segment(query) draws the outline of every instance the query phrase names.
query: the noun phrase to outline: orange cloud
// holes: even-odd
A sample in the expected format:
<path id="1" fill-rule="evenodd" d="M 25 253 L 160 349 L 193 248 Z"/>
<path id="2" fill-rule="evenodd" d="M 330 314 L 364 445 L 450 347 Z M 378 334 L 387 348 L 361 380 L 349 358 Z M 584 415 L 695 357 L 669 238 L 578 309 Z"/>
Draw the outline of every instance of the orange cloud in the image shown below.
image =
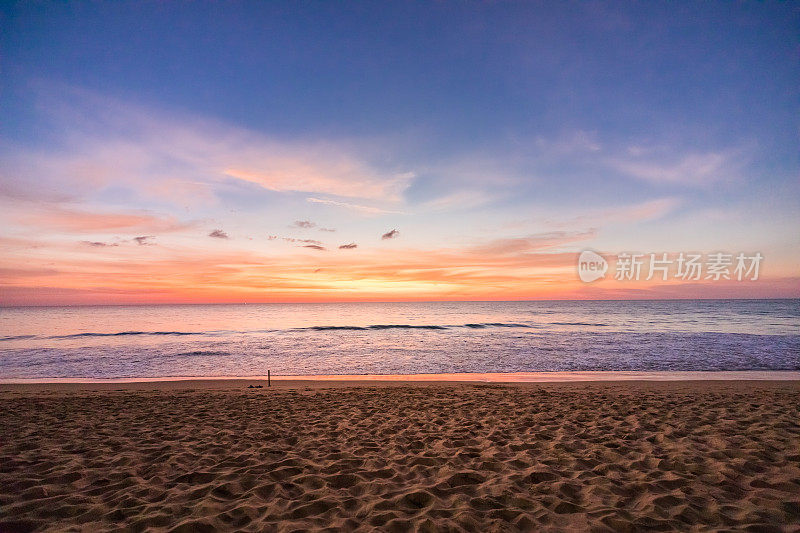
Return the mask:
<path id="1" fill-rule="evenodd" d="M 580 283 L 575 270 L 576 252 L 559 250 L 558 245 L 579 239 L 581 234 L 552 233 L 461 248 L 421 249 L 407 248 L 388 251 L 378 248 L 357 248 L 345 251 L 296 253 L 286 256 L 267 255 L 256 251 L 208 251 L 170 246 L 167 242 L 150 248 L 135 245 L 96 249 L 43 243 L 36 248 L 18 246 L 16 241 L 0 244 L 5 253 L 3 268 L 0 272 L 0 302 L 4 305 L 119 303 L 371 301 L 562 299 L 749 297 L 797 297 L 800 293 L 798 278 L 778 278 L 765 271 L 761 280 L 751 283 L 616 282 L 613 278 L 590 284 Z"/>

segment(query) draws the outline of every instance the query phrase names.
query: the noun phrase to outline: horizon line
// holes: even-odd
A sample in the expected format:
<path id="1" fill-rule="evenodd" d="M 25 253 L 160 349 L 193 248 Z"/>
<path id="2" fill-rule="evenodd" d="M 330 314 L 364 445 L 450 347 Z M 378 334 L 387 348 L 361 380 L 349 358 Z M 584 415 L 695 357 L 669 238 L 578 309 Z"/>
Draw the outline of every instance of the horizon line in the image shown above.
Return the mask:
<path id="1" fill-rule="evenodd" d="M 229 305 L 292 305 L 309 304 L 313 305 L 326 304 L 390 304 L 441 303 L 499 303 L 544 302 L 617 302 L 666 301 L 764 301 L 787 300 L 800 300 L 800 296 L 788 296 L 767 298 L 747 297 L 713 298 L 709 297 L 683 298 L 678 297 L 674 298 L 550 298 L 507 300 L 336 300 L 314 301 L 267 301 L 245 302 L 166 302 L 140 303 L 101 303 L 87 304 L 83 303 L 67 304 L 51 304 L 5 305 L 0 302 L 0 309 L 29 308 L 89 307 L 137 307 L 160 306 L 190 306 Z"/>

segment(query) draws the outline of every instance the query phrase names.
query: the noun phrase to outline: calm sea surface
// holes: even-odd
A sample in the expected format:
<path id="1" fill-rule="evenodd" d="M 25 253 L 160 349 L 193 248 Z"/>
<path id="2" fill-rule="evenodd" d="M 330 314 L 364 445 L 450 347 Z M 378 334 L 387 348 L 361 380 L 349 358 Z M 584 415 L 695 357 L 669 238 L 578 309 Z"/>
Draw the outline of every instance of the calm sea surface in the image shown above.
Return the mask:
<path id="1" fill-rule="evenodd" d="M 800 370 L 800 300 L 701 300 L 697 301 L 509 302 L 308 304 L 0 308 L 0 378 L 96 378 L 265 375 L 268 369 L 280 375 L 335 374 L 390 374 L 594 370 L 627 371 L 714 370 Z"/>

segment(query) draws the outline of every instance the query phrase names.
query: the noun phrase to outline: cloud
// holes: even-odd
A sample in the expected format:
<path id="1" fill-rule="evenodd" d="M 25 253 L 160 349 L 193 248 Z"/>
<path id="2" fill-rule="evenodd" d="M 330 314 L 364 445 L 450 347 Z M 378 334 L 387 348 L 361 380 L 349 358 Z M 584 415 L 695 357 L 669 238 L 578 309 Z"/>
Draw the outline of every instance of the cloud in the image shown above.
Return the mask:
<path id="1" fill-rule="evenodd" d="M 226 168 L 222 171 L 226 176 L 258 185 L 266 189 L 281 192 L 303 192 L 320 193 L 343 197 L 362 198 L 389 201 L 399 201 L 401 192 L 410 184 L 410 179 L 401 174 L 378 180 L 371 177 L 372 172 L 360 167 L 360 163 L 353 161 L 326 161 L 322 155 L 319 162 L 309 164 L 304 161 L 302 153 L 297 153 L 297 159 L 284 158 L 266 159 L 250 163 L 253 168 L 275 167 L 265 172 L 261 171 L 247 170 L 240 168 Z"/>
<path id="2" fill-rule="evenodd" d="M 323 251 L 326 249 L 322 246 L 317 244 L 307 244 L 302 247 L 307 248 L 309 248 L 317 250 Z"/>
<path id="3" fill-rule="evenodd" d="M 597 236 L 594 230 L 578 232 L 557 231 L 537 234 L 516 238 L 498 239 L 473 247 L 469 251 L 476 254 L 501 256 L 512 254 L 528 253 L 555 247 L 573 242 L 589 240 Z"/>
<path id="4" fill-rule="evenodd" d="M 293 243 L 302 243 L 311 244 L 322 245 L 322 242 L 314 239 L 300 239 L 289 237 L 283 237 L 282 240 L 286 242 Z"/>
<path id="5" fill-rule="evenodd" d="M 229 239 L 229 235 L 225 232 L 222 230 L 218 229 L 214 229 L 213 231 L 208 234 L 209 237 L 223 239 Z"/>
<path id="6" fill-rule="evenodd" d="M 0 175 L 0 196 L 33 200 L 72 201 L 94 196 L 108 189 L 123 190 L 134 200 L 169 201 L 178 206 L 217 203 L 217 191 L 224 187 L 258 186 L 263 189 L 283 193 L 297 192 L 398 203 L 416 175 L 378 164 L 381 147 L 371 140 L 345 139 L 329 140 L 283 139 L 218 120 L 141 106 L 72 87 L 52 84 L 38 88 L 39 108 L 50 129 L 60 133 L 54 148 L 24 151 L 15 146 L 0 144 L 4 168 Z M 37 183 L 35 194 L 30 191 L 30 183 Z"/>
<path id="7" fill-rule="evenodd" d="M 299 220 L 301 221 L 296 221 L 289 227 L 304 229 L 308 229 L 316 227 L 316 223 L 312 222 L 308 220 Z"/>
<path id="8" fill-rule="evenodd" d="M 344 244 L 339 246 L 339 249 L 353 249 L 357 248 L 357 244 L 355 243 L 351 243 L 347 244 Z"/>
<path id="9" fill-rule="evenodd" d="M 625 224 L 657 220 L 673 212 L 683 204 L 682 200 L 675 197 L 665 197 L 634 204 L 610 208 L 591 209 L 578 216 L 554 220 L 545 220 L 546 224 L 557 228 L 576 227 L 599 227 L 617 223 Z"/>
<path id="10" fill-rule="evenodd" d="M 144 212 L 103 213 L 80 210 L 54 205 L 22 206 L 17 205 L 8 208 L 7 212 L 14 211 L 13 215 L 15 220 L 30 225 L 49 228 L 58 231 L 69 233 L 102 232 L 107 233 L 122 230 L 139 230 L 153 232 L 171 232 L 186 229 L 195 225 L 195 223 L 182 223 L 173 217 L 159 216 Z"/>
<path id="11" fill-rule="evenodd" d="M 82 241 L 82 243 L 88 246 L 93 247 L 114 247 L 118 246 L 118 243 L 109 243 L 97 241 Z"/>
<path id="12" fill-rule="evenodd" d="M 312 197 L 305 199 L 309 202 L 328 205 L 373 215 L 386 214 L 400 214 L 403 212 L 390 210 L 369 206 L 360 205 L 351 203 L 318 198 Z"/>
<path id="13" fill-rule="evenodd" d="M 347 140 L 336 142 L 327 141 L 281 140 L 253 130 L 202 117 L 181 115 L 138 106 L 82 91 L 72 91 L 70 104 L 65 104 L 84 118 L 75 124 L 86 136 L 107 146 L 116 144 L 134 151 L 142 151 L 151 156 L 144 163 L 150 166 L 172 169 L 183 166 L 183 176 L 208 176 L 215 180 L 231 178 L 260 186 L 272 191 L 319 193 L 343 197 L 364 198 L 396 202 L 414 177 L 413 172 L 386 172 L 371 164 L 368 146 Z M 103 142 L 103 134 L 110 136 L 111 142 Z"/>
<path id="14" fill-rule="evenodd" d="M 188 204 L 210 203 L 214 201 L 211 184 L 222 179 L 195 165 L 168 160 L 170 156 L 157 147 L 149 146 L 145 139 L 127 138 L 120 132 L 90 133 L 75 129 L 76 125 L 54 122 L 54 129 L 63 133 L 62 148 L 45 150 L 20 150 L 0 144 L 0 154 L 6 167 L 0 174 L 0 197 L 25 200 L 37 203 L 73 203 L 86 200 L 109 188 L 124 190 L 132 199 L 139 200 L 146 198 L 160 202 L 169 201 L 182 207 Z M 31 182 L 37 182 L 36 190 L 31 190 Z"/>
<path id="15" fill-rule="evenodd" d="M 659 219 L 676 210 L 682 203 L 680 199 L 672 197 L 647 201 L 640 204 L 614 210 L 609 210 L 605 217 L 620 222 L 643 221 Z"/>
<path id="16" fill-rule="evenodd" d="M 324 232 L 336 232 L 336 229 L 334 228 L 329 228 L 321 227 L 320 226 L 319 231 Z"/>
<path id="17" fill-rule="evenodd" d="M 382 240 L 386 240 L 395 238 L 399 236 L 399 231 L 395 229 L 383 234 L 381 237 Z"/>
<path id="18" fill-rule="evenodd" d="M 541 152 L 545 152 L 551 155 L 570 156 L 583 153 L 596 153 L 601 151 L 603 147 L 597 138 L 597 134 L 593 132 L 588 132 L 580 130 L 570 132 L 561 134 L 560 136 L 553 138 L 546 138 L 540 135 L 534 139 L 534 146 Z"/>
<path id="19" fill-rule="evenodd" d="M 358 253 L 324 254 L 324 268 L 320 269 L 321 255 L 314 253 L 279 256 L 244 250 L 226 251 L 160 246 L 145 255 L 133 246 L 114 248 L 114 255 L 128 253 L 124 261 L 109 261 L 106 253 L 80 253 L 72 242 L 48 245 L 51 253 L 44 255 L 40 248 L 11 247 L 18 243 L 0 241 L 6 254 L 0 276 L 0 290 L 4 305 L 94 303 L 163 303 L 269 301 L 369 301 L 570 298 L 613 298 L 638 296 L 607 284 L 587 286 L 578 280 L 575 270 L 577 252 L 557 249 L 556 242 L 569 243 L 580 234 L 565 232 L 561 234 L 545 233 L 478 243 L 464 247 L 430 248 L 404 248 L 387 259 L 386 250 L 368 248 Z M 766 277 L 746 287 L 742 283 L 732 282 L 723 297 L 794 297 L 798 295 L 798 277 L 782 281 Z M 679 297 L 713 294 L 687 288 Z M 656 286 L 642 282 L 641 292 Z M 677 290 L 686 284 L 671 284 Z M 665 292 L 662 297 L 676 297 Z"/>
<path id="20" fill-rule="evenodd" d="M 133 238 L 134 241 L 139 245 L 153 245 L 154 243 L 150 242 L 152 241 L 150 240 L 155 238 L 155 236 L 150 235 L 146 236 L 138 236 Z"/>
<path id="21" fill-rule="evenodd" d="M 385 253 L 325 255 L 325 269 L 320 269 L 319 256 L 297 254 L 290 258 L 275 258 L 241 250 L 229 253 L 215 253 L 208 250 L 172 250 L 160 246 L 159 255 L 133 254 L 128 261 L 113 262 L 86 254 L 61 258 L 56 271 L 30 272 L 4 280 L 0 287 L 5 303 L 97 303 L 289 301 L 351 300 L 420 299 L 464 299 L 481 295 L 510 298 L 514 294 L 528 295 L 539 286 L 554 287 L 550 276 L 531 272 L 531 268 L 574 270 L 574 254 L 533 254 L 520 257 L 513 256 L 489 257 L 454 249 L 438 250 L 405 250 L 402 255 L 387 262 Z M 13 271 L 27 265 L 28 270 L 44 266 L 18 258 L 6 266 Z"/>
<path id="22" fill-rule="evenodd" d="M 450 209 L 454 208 L 459 209 L 467 209 L 477 207 L 494 201 L 499 195 L 485 191 L 474 190 L 453 192 L 425 202 L 422 207 L 433 211 Z"/>
<path id="23" fill-rule="evenodd" d="M 656 153 L 652 155 L 649 151 L 638 148 L 628 150 L 633 158 L 616 158 L 610 159 L 606 162 L 614 169 L 628 175 L 651 183 L 696 186 L 704 186 L 721 181 L 728 181 L 739 176 L 742 164 L 740 153 L 732 151 L 697 153 L 691 153 L 676 157 L 671 157 Z"/>

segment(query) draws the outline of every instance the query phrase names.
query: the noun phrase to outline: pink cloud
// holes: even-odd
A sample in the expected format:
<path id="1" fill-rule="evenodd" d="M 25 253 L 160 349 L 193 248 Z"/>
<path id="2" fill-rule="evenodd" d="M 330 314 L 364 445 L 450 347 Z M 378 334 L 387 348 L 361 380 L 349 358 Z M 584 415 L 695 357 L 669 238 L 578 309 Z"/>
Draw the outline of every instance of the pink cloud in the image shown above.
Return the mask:
<path id="1" fill-rule="evenodd" d="M 475 253 L 489 255 L 505 255 L 512 254 L 527 253 L 554 247 L 565 244 L 593 239 L 597 233 L 593 230 L 581 232 L 571 232 L 561 231 L 537 234 L 519 238 L 498 239 L 474 247 L 470 250 Z"/>
<path id="2" fill-rule="evenodd" d="M 34 209 L 20 214 L 14 218 L 28 225 L 47 228 L 65 233 L 104 232 L 114 232 L 123 230 L 148 233 L 169 232 L 176 231 L 192 227 L 194 223 L 183 223 L 172 217 L 159 216 L 147 213 L 102 213 L 77 210 L 56 206 Z"/>

